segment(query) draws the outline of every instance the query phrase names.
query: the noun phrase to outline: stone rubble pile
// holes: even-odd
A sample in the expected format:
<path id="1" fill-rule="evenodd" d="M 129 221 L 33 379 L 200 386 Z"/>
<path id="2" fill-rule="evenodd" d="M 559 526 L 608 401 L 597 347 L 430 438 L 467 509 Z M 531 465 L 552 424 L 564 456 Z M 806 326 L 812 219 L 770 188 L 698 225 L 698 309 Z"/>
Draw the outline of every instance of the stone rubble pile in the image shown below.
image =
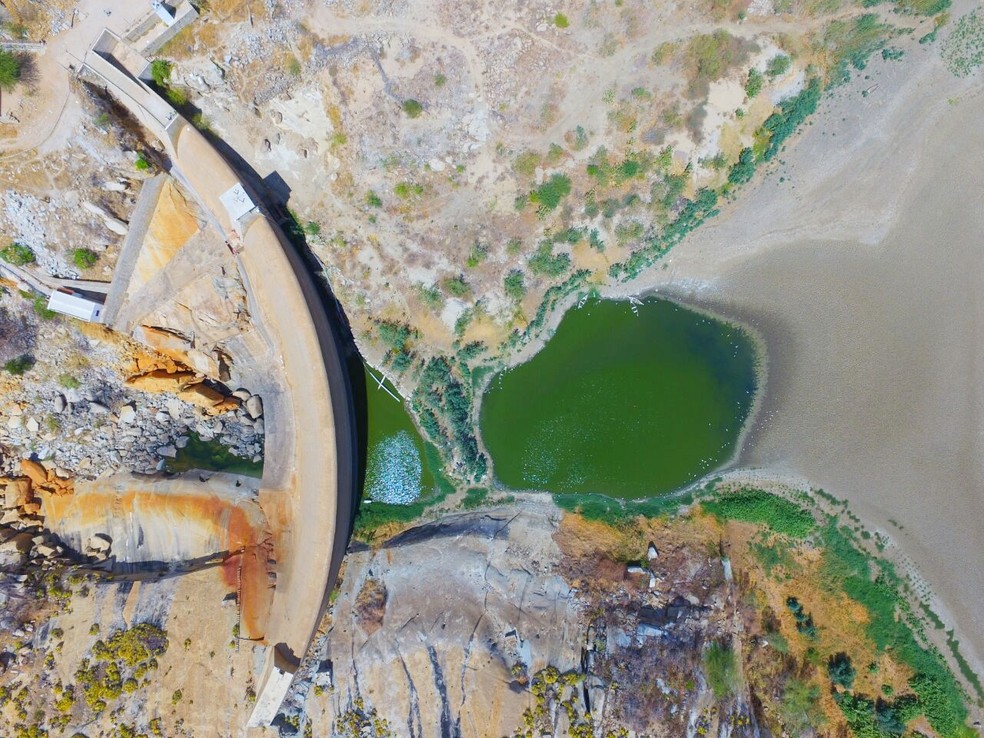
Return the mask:
<path id="1" fill-rule="evenodd" d="M 81 388 L 48 387 L 41 390 L 32 403 L 14 401 L 0 407 L 0 446 L 8 451 L 0 461 L 0 474 L 13 475 L 21 458 L 34 458 L 51 467 L 59 477 L 91 479 L 104 473 L 122 470 L 149 473 L 163 469 L 166 460 L 175 458 L 179 450 L 186 447 L 192 434 L 207 442 L 216 441 L 228 447 L 232 454 L 258 462 L 262 460 L 264 424 L 260 398 L 243 389 L 233 396 L 235 409 L 214 417 L 209 409 L 172 394 L 154 394 L 130 391 L 123 387 Z"/>

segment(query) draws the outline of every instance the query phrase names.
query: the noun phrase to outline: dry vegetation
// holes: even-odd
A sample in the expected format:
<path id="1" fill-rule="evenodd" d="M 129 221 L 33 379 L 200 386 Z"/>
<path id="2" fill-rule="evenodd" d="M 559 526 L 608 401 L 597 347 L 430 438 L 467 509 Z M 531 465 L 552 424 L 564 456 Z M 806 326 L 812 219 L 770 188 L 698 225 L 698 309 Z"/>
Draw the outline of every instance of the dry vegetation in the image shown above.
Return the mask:
<path id="1" fill-rule="evenodd" d="M 968 698 L 951 675 L 942 655 L 925 639 L 934 619 L 914 613 L 907 586 L 877 553 L 886 542 L 865 532 L 850 513 L 826 498 L 812 499 L 787 490 L 781 498 L 757 490 L 729 490 L 704 498 L 702 507 L 674 517 L 619 517 L 596 521 L 574 513 L 565 516 L 555 538 L 565 556 L 561 571 L 588 602 L 587 611 L 592 613 L 587 644 L 589 669 L 581 677 L 587 685 L 619 683 L 621 689 L 609 691 L 605 704 L 606 730 L 622 726 L 656 735 L 682 733 L 688 720 L 714 736 L 723 720 L 740 736 L 755 725 L 777 735 L 864 736 L 920 735 L 965 736 Z M 734 585 L 728 583 L 721 566 L 726 559 L 734 572 Z M 647 546 L 654 543 L 659 555 L 647 561 Z M 640 563 L 647 571 L 634 575 L 626 567 Z M 663 616 L 666 606 L 677 607 L 675 619 Z M 965 688 L 980 691 L 971 681 Z"/>

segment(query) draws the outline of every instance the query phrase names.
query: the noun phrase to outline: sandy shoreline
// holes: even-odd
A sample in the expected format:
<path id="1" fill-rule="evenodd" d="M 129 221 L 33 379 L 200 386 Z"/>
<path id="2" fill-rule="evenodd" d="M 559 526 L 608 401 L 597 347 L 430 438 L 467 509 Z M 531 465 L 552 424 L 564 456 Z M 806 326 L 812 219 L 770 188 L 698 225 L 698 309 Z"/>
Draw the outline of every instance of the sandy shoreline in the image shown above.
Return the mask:
<path id="1" fill-rule="evenodd" d="M 984 519 L 984 442 L 981 431 L 984 414 L 984 308 L 979 295 L 984 283 L 984 129 L 984 100 L 980 80 L 956 80 L 943 69 L 934 51 L 932 57 L 878 69 L 879 91 L 865 100 L 850 86 L 822 107 L 816 124 L 782 157 L 786 162 L 668 255 L 669 267 L 609 293 L 614 296 L 651 290 L 747 324 L 765 337 L 769 363 L 768 386 L 739 464 L 803 478 L 847 500 L 871 528 L 891 534 L 943 602 L 937 604 L 948 625 L 955 625 L 966 657 L 978 672 L 984 672 L 984 553 L 979 527 Z"/>

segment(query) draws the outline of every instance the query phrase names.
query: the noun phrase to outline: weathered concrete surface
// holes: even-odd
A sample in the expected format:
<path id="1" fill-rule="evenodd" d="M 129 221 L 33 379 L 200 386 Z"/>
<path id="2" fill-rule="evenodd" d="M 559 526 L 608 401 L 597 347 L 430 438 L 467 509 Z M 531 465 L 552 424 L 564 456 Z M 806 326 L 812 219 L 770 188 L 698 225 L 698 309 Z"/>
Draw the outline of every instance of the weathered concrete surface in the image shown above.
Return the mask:
<path id="1" fill-rule="evenodd" d="M 242 634 L 262 633 L 268 615 L 272 593 L 264 585 L 268 550 L 264 516 L 255 498 L 260 480 L 232 475 L 191 472 L 176 478 L 125 474 L 77 484 L 72 495 L 57 495 L 39 490 L 46 526 L 74 551 L 83 552 L 98 548 L 109 557 L 110 569 L 166 571 L 172 563 L 186 566 L 223 564 L 229 587 L 243 586 L 240 605 Z"/>
<path id="2" fill-rule="evenodd" d="M 554 505 L 527 502 L 521 507 L 457 515 L 412 530 L 390 541 L 382 550 L 351 553 L 346 560 L 346 574 L 333 614 L 327 656 L 332 661 L 334 690 L 326 713 L 316 722 L 326 728 L 360 699 L 379 710 L 397 735 L 416 736 L 455 735 L 480 736 L 511 735 L 522 722 L 521 714 L 530 702 L 525 688 L 515 683 L 519 672 L 532 674 L 551 664 L 562 671 L 579 667 L 584 623 L 574 593 L 557 571 L 561 553 L 553 538 L 561 513 Z M 373 587 L 385 586 L 385 608 L 372 607 L 367 594 Z"/>

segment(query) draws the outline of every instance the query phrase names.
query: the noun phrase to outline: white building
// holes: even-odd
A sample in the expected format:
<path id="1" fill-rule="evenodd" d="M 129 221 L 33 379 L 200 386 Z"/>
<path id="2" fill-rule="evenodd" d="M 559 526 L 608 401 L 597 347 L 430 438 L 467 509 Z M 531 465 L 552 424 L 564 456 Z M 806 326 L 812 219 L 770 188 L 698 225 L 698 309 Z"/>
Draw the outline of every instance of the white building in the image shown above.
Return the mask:
<path id="1" fill-rule="evenodd" d="M 55 290 L 51 295 L 48 302 L 48 309 L 53 311 L 89 322 L 98 323 L 102 322 L 103 305 L 73 293 Z"/>

